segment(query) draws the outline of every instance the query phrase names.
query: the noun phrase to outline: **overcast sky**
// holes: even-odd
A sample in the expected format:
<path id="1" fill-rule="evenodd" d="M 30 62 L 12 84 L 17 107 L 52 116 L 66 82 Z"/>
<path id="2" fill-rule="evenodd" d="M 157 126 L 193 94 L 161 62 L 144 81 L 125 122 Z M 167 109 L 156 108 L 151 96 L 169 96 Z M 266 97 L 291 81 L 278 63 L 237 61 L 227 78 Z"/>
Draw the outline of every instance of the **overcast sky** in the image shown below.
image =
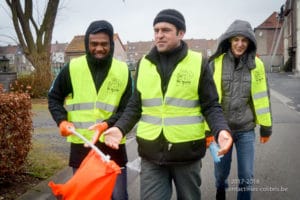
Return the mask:
<path id="1" fill-rule="evenodd" d="M 275 11 L 279 12 L 280 8 L 285 2 L 285 0 L 191 0 L 85 0 L 61 0 L 60 6 L 57 16 L 53 33 L 53 42 L 70 42 L 75 35 L 83 35 L 91 21 L 104 19 L 112 23 L 116 34 L 118 33 L 123 43 L 142 41 L 149 41 L 153 39 L 153 31 L 152 27 L 153 19 L 160 10 L 168 8 L 173 8 L 178 10 L 185 16 L 187 30 L 184 39 L 217 39 L 235 19 L 241 19 L 249 21 L 253 28 L 257 27 Z M 16 43 L 7 36 L 15 37 L 14 29 L 12 25 L 9 11 L 4 0 L 0 4 L 0 46 Z M 44 0 L 33 0 L 34 4 L 38 3 L 42 8 Z"/>

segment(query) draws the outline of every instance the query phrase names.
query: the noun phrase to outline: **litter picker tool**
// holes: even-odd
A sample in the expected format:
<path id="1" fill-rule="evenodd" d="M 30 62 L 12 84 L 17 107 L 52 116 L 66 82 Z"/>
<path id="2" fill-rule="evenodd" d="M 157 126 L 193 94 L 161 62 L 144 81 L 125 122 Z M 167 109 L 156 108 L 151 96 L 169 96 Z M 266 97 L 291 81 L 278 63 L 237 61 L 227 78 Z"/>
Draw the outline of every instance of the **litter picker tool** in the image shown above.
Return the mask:
<path id="1" fill-rule="evenodd" d="M 110 160 L 110 156 L 109 155 L 105 155 L 103 152 L 98 149 L 98 147 L 97 147 L 87 139 L 79 133 L 73 129 L 72 132 L 72 133 L 80 138 L 98 154 L 101 156 L 104 161 L 108 161 Z"/>

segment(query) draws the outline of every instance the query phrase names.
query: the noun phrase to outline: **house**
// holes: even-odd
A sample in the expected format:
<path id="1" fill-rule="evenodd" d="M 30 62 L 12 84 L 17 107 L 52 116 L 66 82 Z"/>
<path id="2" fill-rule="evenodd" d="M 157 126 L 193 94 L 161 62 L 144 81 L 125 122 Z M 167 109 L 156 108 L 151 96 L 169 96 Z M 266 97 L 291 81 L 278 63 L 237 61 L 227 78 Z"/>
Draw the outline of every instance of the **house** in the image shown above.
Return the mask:
<path id="1" fill-rule="evenodd" d="M 152 41 L 141 41 L 137 42 L 127 42 L 126 48 L 127 50 L 127 62 L 131 70 L 135 70 L 137 62 L 141 59 L 143 55 L 147 54 L 154 45 L 154 42 Z"/>
<path id="2" fill-rule="evenodd" d="M 59 43 L 57 42 L 51 45 L 51 62 L 52 72 L 57 75 L 65 63 L 69 62 L 72 58 L 80 56 L 85 54 L 84 35 L 76 35 L 69 44 L 67 43 Z M 124 46 L 117 32 L 114 36 L 114 41 L 115 45 L 114 52 L 114 57 L 119 60 L 127 62 L 130 71 L 134 71 L 136 67 L 137 62 L 143 55 L 147 54 L 154 44 L 155 43 L 152 41 L 129 42 Z M 6 47 L 0 47 L 0 57 L 4 56 L 9 59 L 10 64 L 10 68 L 12 68 L 18 73 L 31 71 L 34 69 L 29 61 L 25 57 L 21 48 L 17 46 L 8 46 Z M 202 52 L 204 57 L 210 56 L 215 47 L 217 42 L 216 40 L 194 39 L 188 39 L 183 40 L 188 44 L 189 48 L 193 50 L 198 52 Z"/>
<path id="3" fill-rule="evenodd" d="M 71 59 L 85 54 L 86 50 L 85 52 L 84 37 L 86 36 L 82 35 L 76 35 L 71 41 L 67 47 L 65 51 L 65 62 L 69 62 Z M 126 53 L 125 46 L 123 45 L 121 40 L 118 34 L 116 32 L 114 35 L 114 45 L 115 43 L 114 52 L 114 58 L 125 62 L 126 60 Z"/>
<path id="4" fill-rule="evenodd" d="M 59 43 L 57 42 L 51 45 L 51 63 L 65 63 L 65 54 L 64 56 L 66 48 L 68 45 L 68 43 Z"/>
<path id="5" fill-rule="evenodd" d="M 8 71 L 11 72 L 17 72 L 18 74 L 22 73 L 26 73 L 30 72 L 34 70 L 34 68 L 30 62 L 29 62 L 25 56 L 21 47 L 22 46 L 16 45 L 10 45 L 6 46 L 0 47 L 0 57 L 4 57 L 9 60 L 9 64 Z M 59 43 L 55 42 L 57 43 L 51 45 L 51 62 L 52 67 L 62 66 L 64 63 L 64 57 L 65 49 L 67 45 L 67 43 Z"/>
<path id="6" fill-rule="evenodd" d="M 55 77 L 58 74 L 64 65 L 65 63 L 65 52 L 66 48 L 68 45 L 68 43 L 59 43 L 57 42 L 51 45 L 51 70 Z"/>
<path id="7" fill-rule="evenodd" d="M 147 41 L 143 42 L 139 41 L 141 42 L 128 42 L 126 46 L 127 48 L 127 63 L 129 63 L 129 65 L 135 65 L 142 56 L 148 53 L 150 49 L 154 46 L 154 42 L 152 41 Z M 201 52 L 204 57 L 208 57 L 212 55 L 212 53 L 215 49 L 217 44 L 217 40 L 195 39 L 187 39 L 183 40 L 185 41 L 190 49 L 195 51 L 197 52 Z"/>
<path id="8" fill-rule="evenodd" d="M 114 46 L 115 44 L 114 51 L 114 57 L 119 60 L 126 62 L 127 58 L 126 49 L 121 40 L 118 34 L 116 32 L 114 35 Z"/>
<path id="9" fill-rule="evenodd" d="M 21 47 L 22 46 L 14 45 L 10 45 L 6 46 L 0 47 L 0 57 L 4 57 L 8 59 L 9 61 L 8 73 L 9 72 L 16 72 L 20 73 L 33 70 L 32 69 L 32 65 L 26 58 Z"/>
<path id="10" fill-rule="evenodd" d="M 296 74 L 300 76 L 300 48 L 296 48 L 300 46 L 300 1 L 298 0 L 286 0 L 285 4 L 281 7 L 280 11 L 280 16 L 282 17 L 283 21 L 283 25 L 284 51 L 284 55 L 285 71 L 292 71 L 296 72 Z"/>
<path id="11" fill-rule="evenodd" d="M 284 66 L 283 65 L 283 33 L 281 28 L 282 26 L 282 21 L 279 16 L 278 12 L 273 12 L 265 21 L 255 28 L 254 29 L 255 35 L 257 42 L 257 52 L 258 56 L 262 59 L 265 65 L 267 71 L 280 70 L 280 67 Z"/>
<path id="12" fill-rule="evenodd" d="M 285 4 L 279 8 L 280 12 L 278 13 L 273 13 L 268 19 L 255 29 L 255 34 L 257 39 L 258 45 L 258 53 L 262 58 L 265 63 L 270 71 L 275 67 L 285 71 L 296 72 L 295 74 L 300 76 L 300 50 L 296 47 L 300 46 L 300 39 L 299 41 L 300 34 L 299 30 L 300 30 L 300 0 L 286 0 Z"/>
<path id="13" fill-rule="evenodd" d="M 85 54 L 84 37 L 84 35 L 76 35 L 78 36 L 74 36 L 74 37 L 71 41 L 66 48 L 65 53 L 65 61 L 68 62 L 73 58 L 80 56 Z"/>
<path id="14" fill-rule="evenodd" d="M 211 40 L 201 39 L 187 39 L 183 40 L 185 41 L 190 49 L 195 51 L 197 52 L 201 52 L 204 57 L 208 57 L 212 55 L 212 54 L 215 50 L 217 47 L 217 40 L 209 39 Z"/>

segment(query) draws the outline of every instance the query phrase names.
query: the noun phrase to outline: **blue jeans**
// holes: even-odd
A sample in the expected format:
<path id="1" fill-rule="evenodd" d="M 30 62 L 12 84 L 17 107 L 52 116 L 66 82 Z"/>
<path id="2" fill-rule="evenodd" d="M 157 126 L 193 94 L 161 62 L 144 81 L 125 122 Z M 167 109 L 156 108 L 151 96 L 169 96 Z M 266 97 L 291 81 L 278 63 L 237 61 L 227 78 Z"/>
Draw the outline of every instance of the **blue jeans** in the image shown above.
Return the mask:
<path id="1" fill-rule="evenodd" d="M 124 166 L 121 170 L 121 174 L 118 175 L 117 178 L 113 192 L 112 196 L 112 200 L 128 200 L 127 183 L 127 168 L 125 167 Z"/>
<path id="2" fill-rule="evenodd" d="M 237 132 L 233 133 L 233 141 L 235 145 L 236 149 L 237 157 L 238 181 L 233 182 L 238 184 L 238 191 L 237 200 L 246 200 L 251 199 L 251 189 L 253 181 L 254 173 L 254 154 L 255 138 L 255 134 L 254 130 L 244 132 Z M 224 189 L 228 188 L 228 181 L 227 179 L 229 175 L 231 166 L 232 156 L 232 147 L 230 151 L 221 158 L 221 162 L 215 164 L 215 174 L 216 182 L 215 184 L 217 189 Z"/>
<path id="3" fill-rule="evenodd" d="M 118 175 L 117 178 L 114 188 L 111 200 L 128 200 L 127 182 L 127 169 L 128 168 L 124 167 L 122 168 L 121 169 L 121 174 Z M 73 173 L 74 175 L 78 168 L 73 168 Z"/>
<path id="4" fill-rule="evenodd" d="M 200 173 L 201 167 L 201 160 L 186 164 L 170 165 L 159 165 L 147 160 L 142 158 L 141 163 L 140 186 L 140 200 L 170 200 L 172 196 L 172 182 L 174 182 L 177 194 L 177 199 L 186 200 L 201 200 L 201 193 L 200 189 L 201 181 Z"/>

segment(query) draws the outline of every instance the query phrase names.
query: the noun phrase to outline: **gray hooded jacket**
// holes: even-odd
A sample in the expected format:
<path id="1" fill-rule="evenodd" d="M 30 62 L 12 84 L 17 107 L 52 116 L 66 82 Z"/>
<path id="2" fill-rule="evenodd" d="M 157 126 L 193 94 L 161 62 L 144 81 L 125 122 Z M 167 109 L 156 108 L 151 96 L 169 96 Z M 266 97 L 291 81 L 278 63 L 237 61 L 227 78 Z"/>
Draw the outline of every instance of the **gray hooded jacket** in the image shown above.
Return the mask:
<path id="1" fill-rule="evenodd" d="M 230 128 L 233 132 L 248 131 L 255 128 L 255 117 L 253 103 L 251 97 L 251 70 L 255 68 L 256 44 L 255 36 L 250 24 L 247 21 L 237 20 L 232 23 L 224 34 L 219 38 L 219 44 L 215 53 L 210 59 L 210 66 L 213 71 L 214 69 L 214 64 L 213 60 L 222 54 L 225 53 L 223 61 L 222 76 L 222 100 L 221 104 L 224 111 L 224 114 Z M 250 42 L 247 50 L 241 58 L 235 58 L 230 49 L 230 40 L 233 36 L 243 35 L 248 38 Z M 271 127 L 261 127 L 261 136 L 267 136 L 271 135 Z"/>

